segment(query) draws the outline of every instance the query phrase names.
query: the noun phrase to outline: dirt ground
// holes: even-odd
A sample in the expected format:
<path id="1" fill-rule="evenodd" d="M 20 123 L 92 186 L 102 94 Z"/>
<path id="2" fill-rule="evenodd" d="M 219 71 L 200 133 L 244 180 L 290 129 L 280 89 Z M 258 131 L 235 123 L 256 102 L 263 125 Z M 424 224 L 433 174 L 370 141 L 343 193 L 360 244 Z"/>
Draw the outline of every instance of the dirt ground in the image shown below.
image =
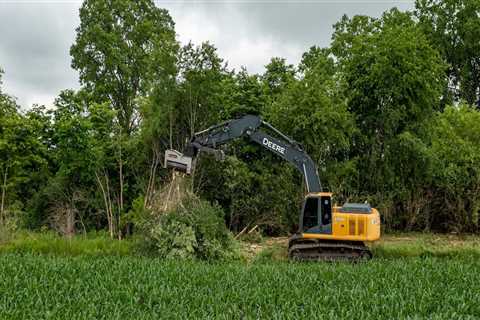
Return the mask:
<path id="1" fill-rule="evenodd" d="M 260 243 L 254 243 L 242 242 L 242 248 L 245 253 L 248 257 L 252 257 L 257 255 L 263 250 L 267 248 L 283 248 L 287 251 L 289 237 L 270 237 L 268 238 L 264 238 Z"/>

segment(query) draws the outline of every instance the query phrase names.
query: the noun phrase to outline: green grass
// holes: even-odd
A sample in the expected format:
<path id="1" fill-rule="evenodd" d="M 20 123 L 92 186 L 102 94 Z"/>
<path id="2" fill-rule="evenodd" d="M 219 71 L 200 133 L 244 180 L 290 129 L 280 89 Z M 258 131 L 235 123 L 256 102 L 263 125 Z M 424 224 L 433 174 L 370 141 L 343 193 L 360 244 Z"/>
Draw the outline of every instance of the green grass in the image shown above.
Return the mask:
<path id="1" fill-rule="evenodd" d="M 404 234 L 383 235 L 381 240 L 371 247 L 375 257 L 390 258 L 413 257 L 448 257 L 452 258 L 469 257 L 480 259 L 480 237 L 471 235 L 450 235 L 426 233 L 408 233 Z"/>
<path id="2" fill-rule="evenodd" d="M 105 234 L 98 234 L 94 233 L 84 236 L 79 235 L 69 239 L 64 238 L 52 233 L 33 233 L 21 232 L 14 235 L 11 240 L 0 243 L 0 253 L 34 253 L 52 255 L 68 256 L 89 255 L 93 256 L 116 255 L 122 256 L 133 254 L 137 248 L 137 244 L 135 240 L 124 240 L 120 241 L 110 238 Z"/>
<path id="3" fill-rule="evenodd" d="M 125 319 L 196 318 L 245 319 L 260 318 L 279 319 L 318 318 L 369 319 L 426 318 L 443 319 L 480 318 L 480 238 L 473 236 L 439 235 L 417 233 L 386 235 L 373 248 L 376 258 L 366 263 L 290 263 L 286 261 L 286 238 L 274 239 L 265 238 L 261 243 L 253 244 L 257 247 L 247 260 L 219 264 L 190 261 L 166 261 L 138 255 L 138 240 L 112 240 L 104 234 L 92 234 L 67 240 L 52 233 L 23 233 L 17 234 L 0 244 L 0 319 Z M 244 243 L 245 249 L 251 244 Z"/>
<path id="4" fill-rule="evenodd" d="M 374 258 L 393 259 L 408 257 L 425 257 L 458 258 L 475 258 L 480 259 L 480 237 L 472 235 L 460 235 L 444 234 L 422 233 L 399 233 L 393 234 L 382 235 L 381 240 L 371 245 Z M 265 238 L 260 245 L 262 248 L 257 254 L 249 259 L 255 262 L 276 261 L 287 261 L 288 238 Z"/>
<path id="5" fill-rule="evenodd" d="M 21 231 L 12 234 L 0 241 L 0 253 L 33 253 L 66 256 L 88 255 L 95 256 L 114 255 L 119 256 L 145 254 L 150 254 L 142 245 L 139 238 L 122 240 L 110 239 L 106 233 L 92 233 L 85 235 L 78 235 L 70 239 L 66 239 L 51 232 L 37 233 Z M 376 258 L 427 257 L 449 257 L 453 258 L 464 257 L 475 257 L 480 259 L 480 237 L 470 235 L 443 235 L 427 233 L 401 233 L 395 234 L 383 235 L 380 241 L 372 245 L 372 249 Z M 287 261 L 287 247 L 288 237 L 283 238 L 265 238 L 253 241 L 239 243 L 246 260 L 257 262 L 276 261 Z M 253 245 L 259 247 L 255 252 L 248 252 L 248 247 Z"/>
<path id="6" fill-rule="evenodd" d="M 210 264 L 198 262 L 165 261 L 142 257 L 98 257 L 88 256 L 66 257 L 25 254 L 0 254 L 0 318 L 5 319 L 179 319 L 207 318 L 230 319 L 253 319 L 257 318 L 278 319 L 322 318 L 331 319 L 389 319 L 412 318 L 445 319 L 475 318 L 480 316 L 480 265 L 476 259 L 408 258 L 396 259 L 378 259 L 363 263 L 269 263 L 247 264 L 238 262 L 229 264 Z"/>
<path id="7" fill-rule="evenodd" d="M 275 244 L 269 244 L 250 260 L 254 263 L 264 263 L 276 261 L 279 262 L 286 262 L 288 259 L 288 255 L 287 253 L 288 249 L 285 245 Z"/>

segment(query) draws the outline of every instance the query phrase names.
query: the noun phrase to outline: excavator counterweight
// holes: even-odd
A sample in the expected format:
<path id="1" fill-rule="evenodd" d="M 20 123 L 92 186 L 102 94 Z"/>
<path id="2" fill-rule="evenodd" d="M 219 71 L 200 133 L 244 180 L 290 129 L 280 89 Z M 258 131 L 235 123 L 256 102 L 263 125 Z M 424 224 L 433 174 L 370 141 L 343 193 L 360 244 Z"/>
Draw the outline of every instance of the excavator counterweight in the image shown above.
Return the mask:
<path id="1" fill-rule="evenodd" d="M 300 144 L 282 133 L 256 115 L 246 115 L 240 118 L 227 121 L 196 133 L 187 145 L 183 153 L 170 149 L 165 152 L 164 167 L 176 169 L 191 175 L 195 163 L 195 159 L 200 152 L 213 153 L 217 159 L 223 159 L 224 153 L 217 148 L 237 138 L 246 137 L 282 158 L 297 168 L 304 178 L 307 192 L 300 215 L 298 232 L 289 239 L 289 258 L 296 260 L 353 260 L 369 258 L 373 255 L 364 243 L 378 240 L 380 236 L 380 216 L 377 210 L 366 204 L 347 203 L 341 207 L 333 206 L 331 193 L 323 192 L 316 165 Z M 276 136 L 265 133 L 261 128 L 265 128 L 273 132 Z"/>

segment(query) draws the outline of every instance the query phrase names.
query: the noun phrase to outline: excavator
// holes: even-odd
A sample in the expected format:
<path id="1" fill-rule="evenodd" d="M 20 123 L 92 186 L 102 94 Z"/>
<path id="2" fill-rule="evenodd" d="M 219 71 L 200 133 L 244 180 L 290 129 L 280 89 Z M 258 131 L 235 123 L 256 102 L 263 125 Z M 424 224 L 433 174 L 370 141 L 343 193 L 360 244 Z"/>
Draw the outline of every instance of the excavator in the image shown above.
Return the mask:
<path id="1" fill-rule="evenodd" d="M 288 239 L 288 257 L 293 260 L 363 260 L 372 258 L 372 254 L 366 243 L 375 241 L 380 238 L 380 216 L 378 210 L 372 207 L 367 203 L 346 203 L 341 206 L 332 205 L 332 192 L 323 192 L 316 165 L 300 144 L 282 133 L 267 122 L 255 115 L 243 115 L 245 116 L 218 124 L 195 134 L 182 152 L 170 149 L 165 151 L 164 168 L 173 168 L 190 175 L 194 167 L 196 158 L 201 151 L 214 154 L 217 159 L 223 159 L 224 153 L 219 147 L 239 138 L 245 137 L 258 144 L 292 164 L 303 175 L 307 191 L 300 214 L 298 231 Z M 269 135 L 264 128 L 273 132 L 276 136 Z"/>

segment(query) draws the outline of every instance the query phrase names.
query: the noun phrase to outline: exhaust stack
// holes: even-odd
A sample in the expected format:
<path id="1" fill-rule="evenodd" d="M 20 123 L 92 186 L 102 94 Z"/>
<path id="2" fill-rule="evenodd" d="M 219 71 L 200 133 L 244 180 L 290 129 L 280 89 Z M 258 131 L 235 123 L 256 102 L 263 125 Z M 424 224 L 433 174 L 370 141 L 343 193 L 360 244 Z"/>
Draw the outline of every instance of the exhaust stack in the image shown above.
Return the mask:
<path id="1" fill-rule="evenodd" d="M 164 168 L 173 168 L 190 175 L 191 174 L 192 166 L 192 158 L 188 156 L 186 156 L 180 152 L 176 150 L 171 149 L 167 149 L 165 152 Z"/>

